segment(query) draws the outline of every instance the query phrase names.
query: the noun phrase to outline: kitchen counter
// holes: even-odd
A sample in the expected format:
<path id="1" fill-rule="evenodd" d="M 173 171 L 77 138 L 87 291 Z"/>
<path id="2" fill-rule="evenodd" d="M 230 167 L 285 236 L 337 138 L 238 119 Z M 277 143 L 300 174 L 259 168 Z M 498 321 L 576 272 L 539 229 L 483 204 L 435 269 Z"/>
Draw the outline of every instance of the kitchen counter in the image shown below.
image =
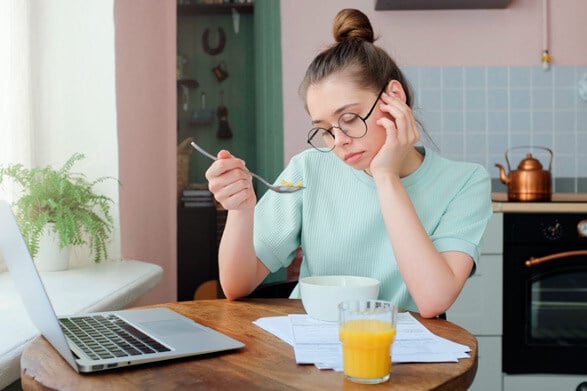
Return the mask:
<path id="1" fill-rule="evenodd" d="M 507 199 L 507 193 L 503 192 L 492 192 L 492 204 L 494 212 L 581 212 L 587 212 L 587 193 L 553 193 L 551 202 L 509 202 Z"/>

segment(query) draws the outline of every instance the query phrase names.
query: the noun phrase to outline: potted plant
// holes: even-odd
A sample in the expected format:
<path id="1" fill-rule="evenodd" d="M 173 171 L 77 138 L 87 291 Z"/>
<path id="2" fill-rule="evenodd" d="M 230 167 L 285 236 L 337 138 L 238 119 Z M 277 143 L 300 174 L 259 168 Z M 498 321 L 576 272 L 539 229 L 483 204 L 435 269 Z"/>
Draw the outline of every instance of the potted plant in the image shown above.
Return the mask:
<path id="1" fill-rule="evenodd" d="M 75 153 L 57 170 L 50 166 L 26 168 L 21 164 L 14 164 L 0 168 L 0 185 L 9 177 L 20 189 L 20 196 L 13 204 L 16 217 L 30 252 L 34 258 L 39 252 L 41 240 L 45 234 L 54 234 L 60 250 L 71 246 L 88 245 L 96 263 L 108 257 L 106 245 L 113 228 L 113 220 L 110 209 L 113 199 L 94 192 L 94 186 L 108 179 L 115 179 L 108 177 L 101 177 L 93 181 L 86 180 L 85 175 L 70 171 L 75 163 L 85 157 L 82 153 Z"/>

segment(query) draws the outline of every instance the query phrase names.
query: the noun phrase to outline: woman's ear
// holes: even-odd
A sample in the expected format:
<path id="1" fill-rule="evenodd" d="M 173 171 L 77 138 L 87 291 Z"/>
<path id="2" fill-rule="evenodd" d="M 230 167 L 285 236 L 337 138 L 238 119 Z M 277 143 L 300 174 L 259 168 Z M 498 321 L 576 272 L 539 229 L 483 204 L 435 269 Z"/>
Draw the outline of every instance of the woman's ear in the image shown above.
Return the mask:
<path id="1" fill-rule="evenodd" d="M 385 92 L 389 95 L 393 96 L 398 99 L 403 100 L 401 101 L 406 102 L 406 95 L 404 90 L 403 87 L 399 81 L 395 80 L 390 80 L 385 90 Z"/>

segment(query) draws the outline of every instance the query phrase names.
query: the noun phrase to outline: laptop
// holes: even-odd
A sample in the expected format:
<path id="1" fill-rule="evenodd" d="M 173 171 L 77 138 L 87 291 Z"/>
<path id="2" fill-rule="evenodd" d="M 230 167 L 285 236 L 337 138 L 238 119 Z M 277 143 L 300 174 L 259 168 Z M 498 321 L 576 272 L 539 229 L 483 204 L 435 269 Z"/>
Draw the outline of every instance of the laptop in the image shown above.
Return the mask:
<path id="1" fill-rule="evenodd" d="M 200 324 L 168 308 L 154 308 L 99 312 L 58 318 L 56 314 L 18 226 L 11 207 L 6 201 L 0 200 L 0 251 L 17 288 L 28 313 L 35 326 L 69 364 L 78 372 L 95 372 L 114 368 L 237 349 L 244 347 L 243 343 L 217 331 Z M 89 335 L 98 332 L 104 335 L 94 338 Z"/>

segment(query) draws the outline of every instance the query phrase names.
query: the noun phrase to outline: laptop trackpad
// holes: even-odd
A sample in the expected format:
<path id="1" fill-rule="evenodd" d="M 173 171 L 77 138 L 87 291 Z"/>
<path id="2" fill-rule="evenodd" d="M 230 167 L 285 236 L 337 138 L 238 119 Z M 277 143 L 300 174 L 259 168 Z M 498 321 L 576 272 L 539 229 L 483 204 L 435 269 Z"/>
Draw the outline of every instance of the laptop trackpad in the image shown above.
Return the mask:
<path id="1" fill-rule="evenodd" d="M 165 320 L 157 321 L 141 322 L 141 326 L 147 331 L 161 336 L 165 336 L 176 335 L 186 333 L 193 333 L 199 331 L 206 331 L 194 324 L 193 322 L 175 319 L 176 320 Z"/>

